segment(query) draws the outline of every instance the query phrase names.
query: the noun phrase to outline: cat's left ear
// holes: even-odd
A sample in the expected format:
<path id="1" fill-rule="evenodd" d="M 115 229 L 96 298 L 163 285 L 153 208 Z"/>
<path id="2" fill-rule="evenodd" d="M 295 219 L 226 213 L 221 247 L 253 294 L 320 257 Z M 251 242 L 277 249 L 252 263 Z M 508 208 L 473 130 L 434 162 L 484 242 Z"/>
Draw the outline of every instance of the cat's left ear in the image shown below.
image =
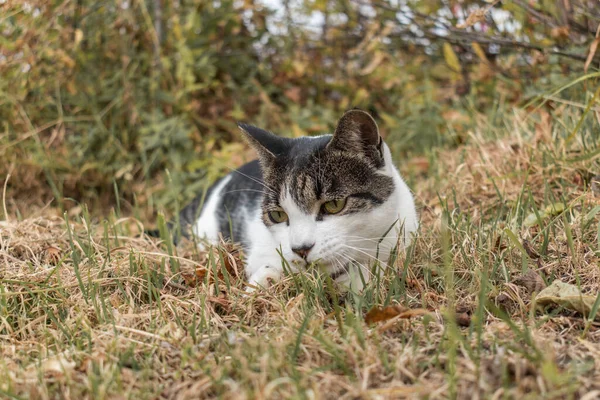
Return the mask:
<path id="1" fill-rule="evenodd" d="M 238 123 L 238 127 L 239 127 L 250 146 L 256 150 L 261 162 L 269 162 L 286 153 L 289 146 L 287 140 L 267 131 L 248 124 Z"/>
<path id="2" fill-rule="evenodd" d="M 383 157 L 381 149 L 382 141 L 377 124 L 371 115 L 364 111 L 357 109 L 353 109 L 345 113 L 338 122 L 335 132 L 331 141 L 327 147 L 345 152 L 364 155 L 378 167 L 383 165 Z"/>

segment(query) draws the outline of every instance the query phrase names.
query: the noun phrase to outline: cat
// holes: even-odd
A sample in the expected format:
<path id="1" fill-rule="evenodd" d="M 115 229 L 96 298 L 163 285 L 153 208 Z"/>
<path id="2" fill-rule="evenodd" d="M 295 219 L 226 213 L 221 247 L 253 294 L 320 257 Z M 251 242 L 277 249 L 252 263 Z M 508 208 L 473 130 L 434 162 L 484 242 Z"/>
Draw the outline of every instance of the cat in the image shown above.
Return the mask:
<path id="1" fill-rule="evenodd" d="M 317 264 L 336 281 L 347 288 L 360 291 L 372 275 L 371 266 L 377 261 L 384 265 L 392 250 L 408 246 L 418 226 L 417 215 L 412 194 L 394 166 L 389 148 L 382 139 L 375 121 L 368 113 L 354 108 L 342 115 L 333 134 L 312 137 L 284 138 L 250 125 L 238 124 L 246 140 L 258 155 L 258 160 L 247 163 L 214 183 L 205 194 L 200 195 L 180 212 L 179 219 L 184 236 L 192 235 L 207 243 L 217 243 L 220 235 L 229 240 L 241 243 L 245 253 L 245 270 L 250 291 L 280 280 L 286 268 L 298 273 Z"/>

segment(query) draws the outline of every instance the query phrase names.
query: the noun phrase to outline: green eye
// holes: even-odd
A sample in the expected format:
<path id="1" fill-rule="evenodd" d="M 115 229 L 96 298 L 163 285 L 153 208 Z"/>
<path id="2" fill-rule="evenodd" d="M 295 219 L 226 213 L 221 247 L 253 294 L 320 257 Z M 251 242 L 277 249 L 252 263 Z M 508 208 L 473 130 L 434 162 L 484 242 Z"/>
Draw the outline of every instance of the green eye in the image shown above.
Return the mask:
<path id="1" fill-rule="evenodd" d="M 288 220 L 288 216 L 284 211 L 280 210 L 275 210 L 277 211 L 271 211 L 267 213 L 268 216 L 270 220 L 274 223 L 282 223 L 287 221 Z"/>
<path id="2" fill-rule="evenodd" d="M 336 214 L 343 210 L 346 204 L 346 199 L 337 199 L 339 200 L 334 200 L 324 203 L 323 208 L 324 211 L 329 214 Z"/>

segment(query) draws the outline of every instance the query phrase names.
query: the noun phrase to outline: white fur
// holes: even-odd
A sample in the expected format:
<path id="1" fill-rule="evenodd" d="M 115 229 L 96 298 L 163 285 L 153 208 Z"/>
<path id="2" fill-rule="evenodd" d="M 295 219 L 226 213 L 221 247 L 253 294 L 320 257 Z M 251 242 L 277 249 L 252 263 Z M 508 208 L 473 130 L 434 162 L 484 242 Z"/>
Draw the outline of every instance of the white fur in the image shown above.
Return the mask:
<path id="1" fill-rule="evenodd" d="M 206 200 L 200 216 L 192 228 L 193 234 L 199 239 L 214 244 L 218 243 L 219 237 L 219 228 L 218 213 L 220 205 L 220 199 L 224 188 L 230 180 L 232 176 L 226 176 L 214 189 Z M 205 249 L 204 243 L 198 243 L 201 250 Z"/>
<path id="2" fill-rule="evenodd" d="M 392 177 L 395 184 L 395 190 L 385 202 L 367 213 L 327 216 L 321 221 L 315 220 L 321 204 L 316 204 L 311 213 L 306 213 L 295 204 L 287 192 L 279 202 L 289 218 L 289 224 L 282 223 L 267 227 L 262 222 L 260 208 L 247 223 L 247 237 L 251 238 L 246 267 L 246 272 L 251 285 L 266 286 L 269 279 L 278 281 L 283 273 L 283 262 L 278 249 L 294 272 L 300 270 L 309 263 L 316 262 L 323 265 L 332 273 L 353 261 L 360 266 L 351 268 L 349 274 L 342 275 L 338 281 L 356 291 L 362 290 L 362 279 L 369 281 L 371 273 L 371 265 L 378 260 L 380 265 L 385 266 L 391 252 L 397 244 L 401 249 L 411 244 L 411 236 L 418 226 L 417 215 L 412 194 L 393 164 L 389 148 L 383 143 L 385 166 L 380 173 Z M 292 247 L 303 247 L 315 243 L 306 260 L 292 252 Z"/>

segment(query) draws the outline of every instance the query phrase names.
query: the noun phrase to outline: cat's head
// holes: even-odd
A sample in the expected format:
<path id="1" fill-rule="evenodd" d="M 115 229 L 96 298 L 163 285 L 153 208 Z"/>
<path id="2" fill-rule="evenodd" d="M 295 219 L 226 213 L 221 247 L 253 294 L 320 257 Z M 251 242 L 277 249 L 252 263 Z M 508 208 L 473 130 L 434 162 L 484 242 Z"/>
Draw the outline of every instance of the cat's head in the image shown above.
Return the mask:
<path id="1" fill-rule="evenodd" d="M 387 233 L 396 220 L 398 203 L 395 180 L 389 150 L 382 140 L 376 122 L 368 113 L 356 109 L 347 112 L 342 116 L 333 135 L 291 139 L 280 137 L 256 127 L 240 124 L 241 128 L 252 147 L 257 151 L 263 172 L 265 186 L 262 208 L 262 220 L 280 244 L 284 257 L 298 267 L 318 261 L 335 271 L 354 261 L 364 263 L 377 257 L 378 240 Z"/>

